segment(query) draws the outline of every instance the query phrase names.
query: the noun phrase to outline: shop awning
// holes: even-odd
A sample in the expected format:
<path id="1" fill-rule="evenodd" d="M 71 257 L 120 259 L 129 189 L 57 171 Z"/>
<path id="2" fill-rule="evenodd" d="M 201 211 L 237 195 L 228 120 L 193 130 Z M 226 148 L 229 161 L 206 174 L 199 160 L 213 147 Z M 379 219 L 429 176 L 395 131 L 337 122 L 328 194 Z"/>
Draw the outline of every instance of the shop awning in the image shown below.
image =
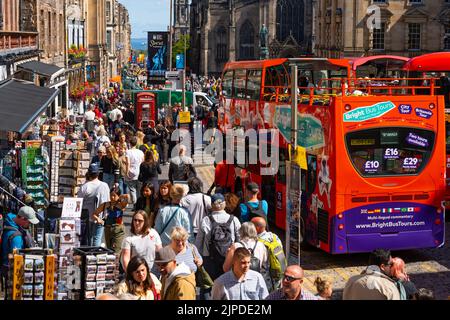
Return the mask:
<path id="1" fill-rule="evenodd" d="M 23 70 L 34 73 L 51 78 L 59 75 L 63 73 L 64 73 L 64 68 L 61 68 L 55 65 L 43 63 L 38 61 L 31 61 L 23 64 L 18 65 L 17 67 L 19 70 Z"/>
<path id="2" fill-rule="evenodd" d="M 27 129 L 41 114 L 45 112 L 46 108 L 54 101 L 58 94 L 59 90 L 37 86 L 32 83 L 15 80 L 9 80 L 0 83 L 0 130 L 5 131 L 12 131 L 22 133 L 24 133 Z"/>

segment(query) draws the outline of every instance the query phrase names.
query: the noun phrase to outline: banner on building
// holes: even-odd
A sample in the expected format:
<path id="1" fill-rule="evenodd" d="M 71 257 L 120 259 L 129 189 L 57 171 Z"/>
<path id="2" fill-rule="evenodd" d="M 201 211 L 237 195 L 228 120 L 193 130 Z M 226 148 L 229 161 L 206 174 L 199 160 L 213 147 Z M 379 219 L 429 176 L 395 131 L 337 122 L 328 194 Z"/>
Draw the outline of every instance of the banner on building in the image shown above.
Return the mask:
<path id="1" fill-rule="evenodd" d="M 165 77 L 165 73 L 168 69 L 168 32 L 148 32 L 148 84 L 164 84 L 166 80 Z"/>

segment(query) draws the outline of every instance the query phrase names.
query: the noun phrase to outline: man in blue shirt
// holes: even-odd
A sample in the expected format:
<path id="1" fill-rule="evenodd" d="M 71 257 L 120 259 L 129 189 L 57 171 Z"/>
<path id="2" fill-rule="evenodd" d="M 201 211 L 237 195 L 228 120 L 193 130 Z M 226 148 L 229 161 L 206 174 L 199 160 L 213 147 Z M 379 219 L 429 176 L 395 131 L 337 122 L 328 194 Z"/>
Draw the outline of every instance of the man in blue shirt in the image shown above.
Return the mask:
<path id="1" fill-rule="evenodd" d="M 242 247 L 235 250 L 233 257 L 233 264 L 232 269 L 215 280 L 212 290 L 212 300 L 264 300 L 268 295 L 268 291 L 263 276 L 259 273 L 250 269 L 250 264 L 251 254 L 249 250 L 243 247 Z"/>
<path id="2" fill-rule="evenodd" d="M 6 215 L 4 223 L 4 228 L 2 236 L 1 259 L 1 272 L 2 276 L 7 284 L 7 278 L 9 267 L 8 255 L 12 253 L 14 249 L 23 249 L 33 247 L 33 240 L 28 230 L 31 224 L 34 225 L 40 223 L 33 208 L 24 205 L 19 211 L 17 215 L 10 213 Z"/>
<path id="3" fill-rule="evenodd" d="M 258 198 L 259 190 L 259 185 L 253 182 L 247 185 L 247 189 L 250 195 L 249 200 L 245 203 L 240 204 L 241 216 L 241 222 L 250 222 L 254 218 L 258 216 L 263 217 L 267 222 L 268 209 L 268 205 L 267 201 L 263 200 L 260 202 Z M 253 208 L 252 212 L 248 209 Z"/>

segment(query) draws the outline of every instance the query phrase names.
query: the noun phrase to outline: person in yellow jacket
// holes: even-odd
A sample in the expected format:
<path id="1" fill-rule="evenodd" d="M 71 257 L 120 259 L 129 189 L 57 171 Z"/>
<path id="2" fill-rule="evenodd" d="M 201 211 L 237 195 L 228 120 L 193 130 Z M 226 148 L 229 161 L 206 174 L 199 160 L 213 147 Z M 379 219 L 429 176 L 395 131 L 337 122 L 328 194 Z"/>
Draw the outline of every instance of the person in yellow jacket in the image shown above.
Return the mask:
<path id="1" fill-rule="evenodd" d="M 162 286 L 161 291 L 161 300 L 196 300 L 196 286 L 195 275 L 185 263 L 177 264 L 176 259 L 176 255 L 170 245 L 165 247 L 164 247 L 156 252 L 155 262 L 160 268 Z"/>

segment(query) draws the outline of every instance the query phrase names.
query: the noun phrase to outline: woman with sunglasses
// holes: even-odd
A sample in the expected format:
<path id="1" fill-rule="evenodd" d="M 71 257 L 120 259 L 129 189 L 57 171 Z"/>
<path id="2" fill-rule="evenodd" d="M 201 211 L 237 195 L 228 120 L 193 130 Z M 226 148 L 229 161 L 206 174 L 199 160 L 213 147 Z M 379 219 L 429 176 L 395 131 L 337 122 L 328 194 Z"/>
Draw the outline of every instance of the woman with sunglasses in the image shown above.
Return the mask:
<path id="1" fill-rule="evenodd" d="M 148 265 L 146 259 L 140 256 L 135 256 L 130 261 L 126 273 L 126 279 L 119 284 L 116 290 L 116 294 L 119 298 L 125 295 L 129 297 L 130 295 L 137 300 L 160 300 L 160 296 L 161 284 L 157 277 L 151 273 Z"/>
<path id="2" fill-rule="evenodd" d="M 121 255 L 121 263 L 124 270 L 126 270 L 131 258 L 139 255 L 143 257 L 147 262 L 149 268 L 152 269 L 154 263 L 156 251 L 162 247 L 161 239 L 158 233 L 154 229 L 150 227 L 150 223 L 149 218 L 146 212 L 140 209 L 139 211 L 135 212 L 132 218 L 131 231 L 132 235 L 128 237 L 123 241 Z"/>

